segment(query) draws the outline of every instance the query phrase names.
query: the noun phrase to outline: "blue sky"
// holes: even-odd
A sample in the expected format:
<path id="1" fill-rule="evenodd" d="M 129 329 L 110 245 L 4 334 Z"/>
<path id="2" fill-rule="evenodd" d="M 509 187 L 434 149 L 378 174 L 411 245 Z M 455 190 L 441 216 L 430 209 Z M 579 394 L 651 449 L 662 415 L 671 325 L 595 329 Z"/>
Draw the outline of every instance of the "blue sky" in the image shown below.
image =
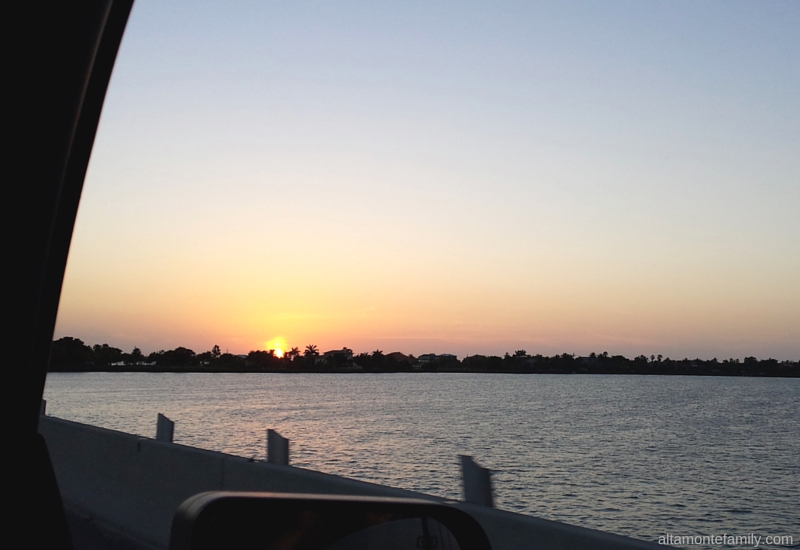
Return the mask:
<path id="1" fill-rule="evenodd" d="M 591 352 L 701 357 L 800 357 L 800 16 L 798 2 L 598 2 L 390 3 L 139 2 L 135 5 L 110 86 L 73 241 L 57 332 L 120 346 L 156 349 L 187 345 L 201 351 L 217 344 L 244 353 L 280 336 L 291 345 L 409 352 L 498 353 L 521 348 L 533 353 Z"/>

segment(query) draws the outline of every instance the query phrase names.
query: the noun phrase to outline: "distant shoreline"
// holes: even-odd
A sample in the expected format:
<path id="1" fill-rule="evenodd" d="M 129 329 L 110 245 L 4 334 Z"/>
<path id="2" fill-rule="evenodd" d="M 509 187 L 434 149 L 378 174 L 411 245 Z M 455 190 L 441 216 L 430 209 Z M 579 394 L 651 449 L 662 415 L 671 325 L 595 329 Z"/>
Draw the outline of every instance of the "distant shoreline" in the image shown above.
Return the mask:
<path id="1" fill-rule="evenodd" d="M 198 354 L 184 347 L 144 355 L 137 347 L 129 354 L 107 344 L 89 346 L 78 338 L 64 337 L 53 341 L 48 372 L 126 372 L 257 373 L 262 372 L 285 373 L 407 373 L 426 372 L 449 373 L 659 375 L 800 378 L 800 361 L 759 360 L 755 358 L 716 360 L 689 359 L 675 360 L 658 355 L 640 356 L 631 359 L 605 352 L 582 357 L 566 353 L 549 357 L 520 350 L 500 356 L 471 355 L 460 360 L 453 354 L 424 354 L 417 357 L 399 352 L 384 353 L 380 350 L 356 354 L 349 348 L 320 352 L 315 345 L 308 345 L 302 353 L 296 346 L 290 350 L 254 350 L 245 355 L 224 354 L 218 346 Z"/>
<path id="2" fill-rule="evenodd" d="M 117 368 L 113 367 L 51 370 L 48 372 L 81 373 L 199 373 L 240 373 L 245 374 L 260 373 L 283 374 L 364 374 L 418 373 L 489 374 L 527 374 L 531 375 L 544 374 L 569 375 L 624 375 L 647 376 L 695 376 L 781 378 L 800 378 L 800 368 L 781 369 L 781 372 L 713 372 L 704 368 L 683 369 L 667 371 L 603 370 L 554 370 L 517 369 L 497 370 L 474 370 L 459 368 L 435 369 L 416 369 L 388 368 L 377 370 L 368 370 L 352 368 L 285 369 L 265 370 L 255 368 L 233 369 L 224 369 L 204 368 L 199 366 L 187 367 L 174 366 L 174 367 L 125 366 Z"/>

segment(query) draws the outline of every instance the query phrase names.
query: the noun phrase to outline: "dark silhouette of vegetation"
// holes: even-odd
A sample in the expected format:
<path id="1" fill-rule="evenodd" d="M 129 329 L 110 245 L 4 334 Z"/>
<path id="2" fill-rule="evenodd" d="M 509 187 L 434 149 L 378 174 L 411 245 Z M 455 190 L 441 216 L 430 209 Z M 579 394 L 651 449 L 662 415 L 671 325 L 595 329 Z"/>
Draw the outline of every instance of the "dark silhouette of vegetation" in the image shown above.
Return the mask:
<path id="1" fill-rule="evenodd" d="M 211 350 L 197 354 L 191 349 L 180 347 L 170 350 L 153 352 L 146 356 L 136 347 L 129 354 L 107 344 L 89 346 L 78 338 L 64 337 L 53 342 L 49 371 L 54 372 L 81 372 L 92 371 L 115 372 L 378 372 L 471 372 L 494 373 L 686 375 L 725 376 L 800 377 L 800 361 L 759 360 L 753 356 L 740 359 L 712 360 L 690 359 L 675 360 L 658 355 L 642 355 L 629 359 L 621 355 L 610 355 L 606 352 L 580 357 L 566 353 L 552 356 L 530 355 L 524 350 L 517 350 L 512 354 L 506 353 L 503 357 L 479 355 L 468 356 L 461 360 L 450 354 L 427 354 L 416 357 L 399 352 L 385 353 L 381 350 L 356 355 L 349 347 L 321 353 L 315 344 L 308 345 L 302 353 L 296 346 L 281 357 L 273 350 L 254 350 L 245 355 L 224 354 L 216 344 Z"/>

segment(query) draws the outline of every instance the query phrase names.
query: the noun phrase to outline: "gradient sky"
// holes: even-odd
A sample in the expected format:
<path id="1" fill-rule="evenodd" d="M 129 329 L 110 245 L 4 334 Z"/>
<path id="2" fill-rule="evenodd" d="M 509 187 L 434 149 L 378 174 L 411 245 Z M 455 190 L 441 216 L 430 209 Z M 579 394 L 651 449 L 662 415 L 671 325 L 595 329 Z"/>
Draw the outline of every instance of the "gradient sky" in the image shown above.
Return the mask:
<path id="1" fill-rule="evenodd" d="M 280 336 L 289 346 L 457 354 L 600 352 L 710 358 L 745 357 L 800 359 L 800 2 L 316 2 L 163 2 L 136 0 L 106 100 L 77 221 L 55 334 L 147 352 L 184 345 L 200 353 L 215 344 L 236 354 L 263 348 Z"/>

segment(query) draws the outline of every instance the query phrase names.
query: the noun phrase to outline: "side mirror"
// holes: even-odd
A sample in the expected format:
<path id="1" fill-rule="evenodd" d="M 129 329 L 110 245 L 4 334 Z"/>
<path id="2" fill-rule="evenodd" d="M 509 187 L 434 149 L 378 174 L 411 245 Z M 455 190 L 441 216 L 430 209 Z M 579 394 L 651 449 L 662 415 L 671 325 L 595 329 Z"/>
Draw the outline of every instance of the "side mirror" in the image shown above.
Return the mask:
<path id="1" fill-rule="evenodd" d="M 256 548 L 267 550 L 490 550 L 489 541 L 477 521 L 461 510 L 431 501 L 412 499 L 273 493 L 208 492 L 190 497 L 178 509 L 173 520 L 170 544 L 170 550 L 212 550 Z"/>

